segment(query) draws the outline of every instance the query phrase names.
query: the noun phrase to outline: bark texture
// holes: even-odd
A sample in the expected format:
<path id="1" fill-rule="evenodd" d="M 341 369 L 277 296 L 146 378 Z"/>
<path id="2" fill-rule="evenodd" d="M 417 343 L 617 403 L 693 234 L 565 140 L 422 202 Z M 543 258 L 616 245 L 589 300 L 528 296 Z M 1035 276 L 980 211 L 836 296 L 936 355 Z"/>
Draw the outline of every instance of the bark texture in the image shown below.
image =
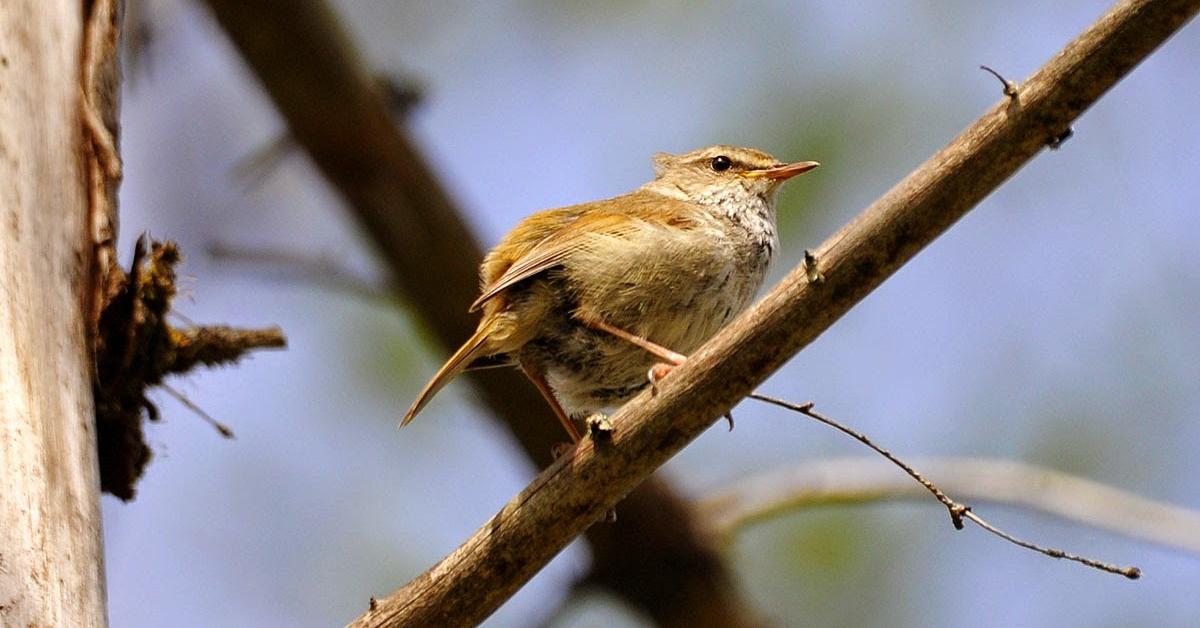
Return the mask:
<path id="1" fill-rule="evenodd" d="M 85 296 L 92 291 L 88 164 L 91 158 L 80 115 L 81 71 L 84 7 L 68 0 L 5 0 L 0 7 L 0 230 L 0 450 L 0 610 L 0 626 L 101 626 L 106 620 L 97 469 L 91 383 L 85 320 Z"/>

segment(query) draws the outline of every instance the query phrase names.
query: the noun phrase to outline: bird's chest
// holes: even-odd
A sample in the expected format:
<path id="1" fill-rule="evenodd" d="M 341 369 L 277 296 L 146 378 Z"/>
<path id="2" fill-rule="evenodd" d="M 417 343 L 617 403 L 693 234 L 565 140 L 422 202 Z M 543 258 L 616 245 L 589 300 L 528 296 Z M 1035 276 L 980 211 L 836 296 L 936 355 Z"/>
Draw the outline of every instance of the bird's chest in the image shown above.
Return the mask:
<path id="1" fill-rule="evenodd" d="M 735 233 L 727 238 L 722 252 L 712 263 L 690 269 L 689 280 L 670 290 L 663 290 L 647 303 L 647 316 L 635 323 L 644 335 L 679 352 L 691 353 L 747 306 L 761 287 L 770 263 L 775 246 L 774 233 L 762 238 L 748 237 L 743 233 Z"/>
<path id="2" fill-rule="evenodd" d="M 565 406 L 571 411 L 596 409 L 622 402 L 646 386 L 646 370 L 657 360 L 646 351 L 608 333 L 591 328 L 582 321 L 581 311 L 599 312 L 605 322 L 678 353 L 690 354 L 747 306 L 761 286 L 776 245 L 773 225 L 744 225 L 723 222 L 702 254 L 678 257 L 679 267 L 643 276 L 636 290 L 619 291 L 600 303 L 565 302 L 578 292 L 563 277 L 551 278 L 564 302 L 552 310 L 552 320 L 542 327 L 543 333 L 526 347 L 526 356 L 546 366 L 548 379 Z"/>
<path id="3" fill-rule="evenodd" d="M 760 212 L 736 212 L 718 218 L 714 223 L 712 241 L 716 244 L 709 249 L 705 260 L 693 264 L 688 269 L 690 281 L 671 290 L 663 290 L 656 302 L 663 305 L 667 325 L 689 323 L 688 327 L 704 329 L 695 345 L 705 340 L 745 307 L 761 287 L 777 246 L 777 237 L 773 218 L 764 210 Z M 656 331 L 661 334 L 671 337 L 670 329 Z"/>

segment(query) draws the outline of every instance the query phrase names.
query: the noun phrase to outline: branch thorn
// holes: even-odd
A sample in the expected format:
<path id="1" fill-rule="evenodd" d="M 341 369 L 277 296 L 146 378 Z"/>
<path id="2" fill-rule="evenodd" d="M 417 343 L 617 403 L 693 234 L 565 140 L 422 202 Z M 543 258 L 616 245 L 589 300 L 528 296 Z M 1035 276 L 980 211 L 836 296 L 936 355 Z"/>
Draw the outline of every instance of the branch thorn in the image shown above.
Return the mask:
<path id="1" fill-rule="evenodd" d="M 1004 86 L 1003 94 L 1014 101 L 1018 101 L 1018 84 L 1014 81 L 1009 80 L 1005 78 L 997 71 L 986 65 L 979 65 L 980 68 L 996 77 Z"/>

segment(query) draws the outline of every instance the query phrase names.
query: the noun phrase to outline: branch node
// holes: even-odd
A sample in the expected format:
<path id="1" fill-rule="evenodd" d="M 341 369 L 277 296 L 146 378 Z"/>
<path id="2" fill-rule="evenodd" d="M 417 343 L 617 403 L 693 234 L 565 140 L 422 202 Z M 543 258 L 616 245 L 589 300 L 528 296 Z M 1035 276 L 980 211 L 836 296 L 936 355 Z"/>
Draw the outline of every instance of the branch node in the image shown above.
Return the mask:
<path id="1" fill-rule="evenodd" d="M 806 249 L 804 252 L 804 258 L 803 262 L 806 277 L 809 283 L 821 283 L 825 280 L 824 276 L 820 271 L 818 267 L 818 257 L 810 250 Z"/>
<path id="2" fill-rule="evenodd" d="M 1073 127 L 1068 126 L 1063 132 L 1050 138 L 1047 142 L 1047 146 L 1052 150 L 1057 150 L 1061 147 L 1063 143 L 1074 135 Z"/>
<path id="3" fill-rule="evenodd" d="M 963 519 L 964 515 L 970 512 L 970 507 L 956 502 L 948 508 L 953 525 L 957 531 L 964 529 L 964 524 Z"/>
<path id="4" fill-rule="evenodd" d="M 614 429 L 612 423 L 605 414 L 597 412 L 587 417 L 586 422 L 588 433 L 598 447 L 611 442 L 612 436 Z"/>

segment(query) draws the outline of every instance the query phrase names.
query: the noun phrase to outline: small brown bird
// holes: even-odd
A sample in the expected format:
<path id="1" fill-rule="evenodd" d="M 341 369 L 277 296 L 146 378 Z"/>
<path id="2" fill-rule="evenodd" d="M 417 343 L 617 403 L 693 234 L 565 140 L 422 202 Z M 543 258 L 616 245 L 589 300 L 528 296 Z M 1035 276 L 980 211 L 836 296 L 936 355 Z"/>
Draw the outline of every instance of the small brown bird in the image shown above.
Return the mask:
<path id="1" fill-rule="evenodd" d="M 486 257 L 481 268 L 482 294 L 470 307 L 484 312 L 476 332 L 452 355 L 420 393 L 400 423 L 405 426 L 449 380 L 464 370 L 501 365 L 518 365 L 544 397 L 575 442 L 581 438 L 573 420 L 625 401 L 668 372 L 747 305 L 760 287 L 777 244 L 775 196 L 784 181 L 819 166 L 817 162 L 782 163 L 755 149 L 718 145 L 679 155 L 660 153 L 654 156 L 655 179 L 630 193 L 615 198 L 539 212 L 522 220 Z"/>

